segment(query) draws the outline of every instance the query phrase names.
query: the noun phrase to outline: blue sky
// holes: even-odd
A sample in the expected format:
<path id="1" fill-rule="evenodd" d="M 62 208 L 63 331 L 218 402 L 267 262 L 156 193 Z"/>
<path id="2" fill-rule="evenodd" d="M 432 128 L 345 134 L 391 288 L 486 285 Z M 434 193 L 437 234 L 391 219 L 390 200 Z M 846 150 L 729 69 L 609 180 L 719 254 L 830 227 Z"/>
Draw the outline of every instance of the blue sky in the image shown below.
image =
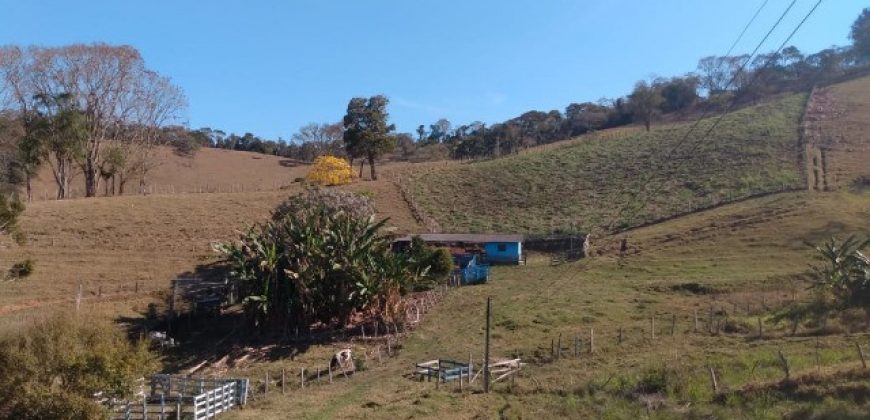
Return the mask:
<path id="1" fill-rule="evenodd" d="M 249 131 L 268 138 L 289 138 L 302 124 L 339 121 L 351 96 L 387 95 L 391 100 L 391 118 L 401 131 L 410 131 L 444 116 L 456 124 L 474 121 L 497 122 L 530 110 L 564 109 L 566 104 L 625 94 L 637 80 L 655 75 L 670 76 L 693 70 L 701 56 L 724 54 L 763 0 L 700 1 L 696 0 L 602 0 L 598 1 L 540 0 L 432 1 L 410 0 L 202 1 L 178 0 L 119 1 L 0 0 L 0 44 L 37 45 L 101 42 L 132 45 L 141 51 L 149 67 L 172 78 L 188 95 L 187 123 L 192 127 L 208 126 L 238 133 Z M 813 52 L 832 45 L 847 45 L 849 27 L 867 2 L 858 0 L 826 0 L 791 42 L 804 52 Z M 734 52 L 749 52 L 791 0 L 770 0 Z M 775 49 L 816 0 L 800 0 L 763 50 Z"/>

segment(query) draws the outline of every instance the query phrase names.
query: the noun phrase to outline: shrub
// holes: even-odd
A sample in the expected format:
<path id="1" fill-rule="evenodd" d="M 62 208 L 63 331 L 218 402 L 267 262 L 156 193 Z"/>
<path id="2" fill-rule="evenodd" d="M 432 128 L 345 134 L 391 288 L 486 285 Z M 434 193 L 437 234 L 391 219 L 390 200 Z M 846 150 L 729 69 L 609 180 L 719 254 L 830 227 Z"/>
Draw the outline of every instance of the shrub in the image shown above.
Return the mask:
<path id="1" fill-rule="evenodd" d="M 15 279 L 19 279 L 24 278 L 28 276 L 33 272 L 35 263 L 32 259 L 27 259 L 20 262 L 15 263 L 9 270 L 8 274 L 10 278 Z"/>
<path id="2" fill-rule="evenodd" d="M 120 330 L 111 325 L 68 317 L 56 316 L 35 325 L 25 332 L 0 340 L 0 418 L 63 418 L 82 419 L 103 417 L 102 408 L 89 399 L 94 393 L 101 392 L 110 397 L 124 398 L 132 394 L 135 380 L 149 373 L 157 367 L 156 361 L 144 343 L 131 344 Z"/>
<path id="3" fill-rule="evenodd" d="M 870 239 L 859 240 L 853 236 L 841 242 L 833 238 L 817 248 L 817 259 L 821 261 L 820 265 L 815 267 L 814 286 L 819 293 L 832 295 L 841 310 L 852 307 L 861 307 L 868 311 L 870 317 L 870 258 L 863 254 L 862 250 L 870 245 Z"/>
<path id="4" fill-rule="evenodd" d="M 421 288 L 431 287 L 433 283 L 437 284 L 445 281 L 453 272 L 455 268 L 453 258 L 448 248 L 436 248 L 428 245 L 418 236 L 412 237 L 410 246 L 407 252 L 412 269 L 418 274 L 421 281 L 417 286 Z"/>
<path id="5" fill-rule="evenodd" d="M 308 182 L 324 186 L 328 186 L 343 185 L 351 182 L 353 178 L 353 171 L 349 164 L 346 160 L 333 156 L 325 155 L 316 158 L 310 171 L 305 178 Z"/>
<path id="6" fill-rule="evenodd" d="M 437 279 L 442 280 L 446 279 L 454 270 L 455 268 L 453 257 L 448 248 L 441 247 L 434 250 L 430 256 L 429 261 L 430 267 L 429 274 Z"/>

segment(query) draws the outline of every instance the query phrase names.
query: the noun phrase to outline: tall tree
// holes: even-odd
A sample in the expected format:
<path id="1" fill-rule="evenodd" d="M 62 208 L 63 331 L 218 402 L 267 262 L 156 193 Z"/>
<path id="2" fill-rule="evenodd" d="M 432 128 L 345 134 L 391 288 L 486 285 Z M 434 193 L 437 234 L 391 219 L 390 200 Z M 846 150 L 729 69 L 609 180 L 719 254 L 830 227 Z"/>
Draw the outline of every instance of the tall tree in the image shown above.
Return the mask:
<path id="1" fill-rule="evenodd" d="M 629 96 L 629 105 L 632 111 L 635 121 L 642 121 L 647 131 L 649 131 L 653 117 L 658 113 L 663 100 L 660 90 L 655 82 L 651 83 L 644 81 L 639 81 L 635 86 L 633 91 Z"/>
<path id="2" fill-rule="evenodd" d="M 698 91 L 699 79 L 693 75 L 688 75 L 684 77 L 674 77 L 660 84 L 661 94 L 663 101 L 661 108 L 665 113 L 685 110 L 695 104 L 698 98 Z"/>
<path id="3" fill-rule="evenodd" d="M 430 133 L 428 137 L 429 143 L 434 144 L 440 143 L 444 141 L 448 136 L 451 129 L 451 125 L 450 121 L 445 118 L 441 118 L 433 124 L 430 125 Z"/>
<path id="4" fill-rule="evenodd" d="M 88 122 L 85 115 L 78 108 L 68 93 L 55 96 L 37 95 L 33 110 L 24 115 L 25 135 L 19 143 L 22 159 L 31 165 L 31 169 L 35 174 L 36 167 L 39 163 L 47 161 L 51 167 L 57 186 L 57 200 L 70 197 L 75 162 L 81 162 L 84 152 L 88 128 Z"/>
<path id="5" fill-rule="evenodd" d="M 30 47 L 25 50 L 15 47 L 5 47 L 0 51 L 3 81 L 17 103 L 21 113 L 25 114 L 34 108 L 33 98 L 55 98 L 65 94 L 72 103 L 71 107 L 82 114 L 86 122 L 86 139 L 80 164 L 84 176 L 86 196 L 95 196 L 98 188 L 103 147 L 108 141 L 130 141 L 145 148 L 143 155 L 147 155 L 155 140 L 160 126 L 178 117 L 186 102 L 182 92 L 166 78 L 146 68 L 144 61 L 137 50 L 129 46 L 114 46 L 97 43 L 88 45 L 78 44 L 60 47 Z"/>
<path id="6" fill-rule="evenodd" d="M 861 62 L 865 62 L 870 61 L 870 8 L 865 8 L 853 24 L 849 35 L 853 42 L 853 49 L 857 58 Z"/>
<path id="7" fill-rule="evenodd" d="M 417 136 L 418 134 L 417 141 L 421 143 L 426 135 L 426 131 L 425 126 L 421 124 L 416 130 Z"/>
<path id="8" fill-rule="evenodd" d="M 335 145 L 343 139 L 343 125 L 340 123 L 324 123 L 320 124 L 316 123 L 309 123 L 299 129 L 297 133 L 293 134 L 292 139 L 295 143 L 301 144 L 310 144 L 314 150 L 313 156 L 307 156 L 307 160 L 312 160 L 319 156 L 327 154 L 335 154 L 336 149 Z"/>
<path id="9" fill-rule="evenodd" d="M 377 180 L 377 175 L 375 165 L 375 161 L 383 155 L 395 150 L 396 140 L 390 133 L 395 130 L 395 126 L 388 123 L 387 105 L 389 101 L 384 95 L 377 95 L 367 99 L 362 97 L 352 98 L 349 102 L 346 115 L 343 120 L 344 130 L 343 137 L 347 154 L 351 158 L 366 158 L 369 164 L 372 180 Z"/>

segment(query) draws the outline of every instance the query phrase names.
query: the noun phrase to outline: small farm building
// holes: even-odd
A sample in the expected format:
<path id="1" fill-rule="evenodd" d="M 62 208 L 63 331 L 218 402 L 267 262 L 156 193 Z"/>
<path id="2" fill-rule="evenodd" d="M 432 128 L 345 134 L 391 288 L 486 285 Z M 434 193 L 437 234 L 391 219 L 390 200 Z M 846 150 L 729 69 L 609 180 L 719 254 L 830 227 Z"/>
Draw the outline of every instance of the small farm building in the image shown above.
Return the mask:
<path id="1" fill-rule="evenodd" d="M 522 250 L 522 244 L 524 239 L 522 235 L 488 234 L 420 234 L 401 237 L 395 240 L 395 244 L 400 248 L 409 244 L 414 236 L 418 236 L 425 242 L 431 245 L 449 247 L 454 254 L 469 253 L 481 254 L 484 263 L 520 264 L 524 261 Z"/>

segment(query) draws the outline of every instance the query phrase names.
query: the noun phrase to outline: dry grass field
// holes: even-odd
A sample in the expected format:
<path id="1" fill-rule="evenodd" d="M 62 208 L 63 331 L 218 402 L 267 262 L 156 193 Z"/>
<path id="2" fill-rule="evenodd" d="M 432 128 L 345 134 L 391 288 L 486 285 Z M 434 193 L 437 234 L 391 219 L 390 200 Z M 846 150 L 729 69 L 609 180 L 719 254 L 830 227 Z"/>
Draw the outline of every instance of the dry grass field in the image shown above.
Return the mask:
<path id="1" fill-rule="evenodd" d="M 207 192 L 250 192 L 276 190 L 282 186 L 290 185 L 296 177 L 304 177 L 308 170 L 307 164 L 275 156 L 221 149 L 201 148 L 191 157 L 179 156 L 169 147 L 160 147 L 157 152 L 157 166 L 148 177 L 149 192 L 160 194 L 173 194 Z M 43 167 L 33 185 L 34 200 L 54 199 L 56 192 L 56 186 L 49 167 Z M 84 180 L 80 173 L 76 173 L 73 182 L 72 195 L 74 197 L 84 197 Z M 125 195 L 139 195 L 139 178 L 129 180 L 125 188 Z M 104 195 L 104 184 L 100 183 L 99 194 Z"/>

